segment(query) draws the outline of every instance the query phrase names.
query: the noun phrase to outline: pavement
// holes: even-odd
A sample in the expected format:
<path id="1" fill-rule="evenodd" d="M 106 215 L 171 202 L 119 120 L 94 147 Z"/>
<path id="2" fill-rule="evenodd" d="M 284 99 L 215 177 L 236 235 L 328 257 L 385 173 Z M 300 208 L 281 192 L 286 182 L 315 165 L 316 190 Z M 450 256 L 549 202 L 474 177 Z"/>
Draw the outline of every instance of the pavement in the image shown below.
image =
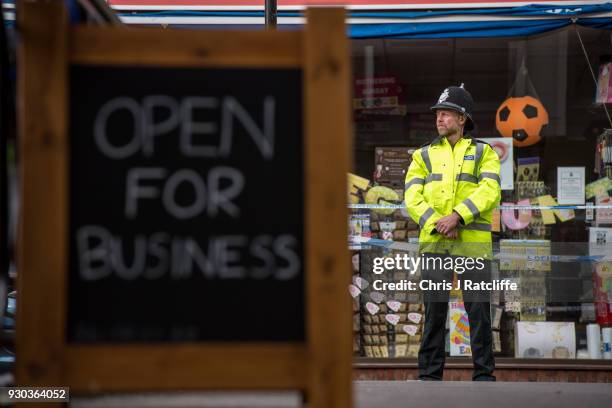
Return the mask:
<path id="1" fill-rule="evenodd" d="M 543 407 L 566 408 L 612 408 L 612 384 L 608 383 L 514 382 L 479 382 L 463 381 L 427 382 L 409 381 L 362 381 L 355 384 L 355 408 L 407 408 L 411 407 L 426 408 L 443 407 L 464 408 L 528 408 Z"/>
<path id="2" fill-rule="evenodd" d="M 449 381 L 443 382 L 393 381 L 356 381 L 354 385 L 354 408 L 432 408 L 436 407 L 469 408 L 493 407 L 498 408 L 530 408 L 543 407 L 566 408 L 605 408 L 612 407 L 612 384 L 607 383 L 481 382 Z M 185 408 L 307 408 L 298 392 L 212 392 L 160 393 L 102 396 L 90 398 L 73 398 L 69 407 L 86 408 L 111 408 L 115 407 L 152 408 L 172 407 Z"/>

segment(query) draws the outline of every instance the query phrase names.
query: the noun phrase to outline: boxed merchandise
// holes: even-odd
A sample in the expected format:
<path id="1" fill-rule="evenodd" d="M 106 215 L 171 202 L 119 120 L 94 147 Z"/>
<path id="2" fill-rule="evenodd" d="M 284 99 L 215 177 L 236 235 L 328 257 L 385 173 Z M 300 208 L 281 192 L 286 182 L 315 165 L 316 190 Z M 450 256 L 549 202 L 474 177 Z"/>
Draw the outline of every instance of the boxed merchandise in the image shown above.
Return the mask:
<path id="1" fill-rule="evenodd" d="M 419 345 L 416 345 L 412 344 L 408 346 L 408 351 L 407 349 L 406 357 L 418 357 Z"/>
<path id="2" fill-rule="evenodd" d="M 574 359 L 576 355 L 576 344 L 575 327 L 574 322 L 526 322 L 522 321 L 515 324 L 515 358 L 565 358 Z"/>
<path id="3" fill-rule="evenodd" d="M 360 331 L 361 327 L 359 314 L 354 314 L 353 317 L 353 331 L 358 332 Z"/>
<path id="4" fill-rule="evenodd" d="M 372 236 L 370 225 L 370 215 L 366 213 L 354 213 L 349 215 L 349 249 L 354 250 L 359 250 L 363 248 L 361 244 L 352 242 L 352 237 L 369 238 Z"/>
<path id="5" fill-rule="evenodd" d="M 492 332 L 493 336 L 493 351 L 496 352 L 501 352 L 501 345 L 500 332 L 498 331 L 494 331 Z"/>
<path id="6" fill-rule="evenodd" d="M 520 307 L 520 321 L 527 321 L 533 322 L 537 321 L 540 322 L 546 320 L 546 305 L 544 300 L 540 301 L 526 301 L 522 300 Z"/>
<path id="7" fill-rule="evenodd" d="M 527 157 L 523 158 L 517 158 L 517 182 L 528 181 L 536 181 L 538 180 L 540 164 L 540 157 Z"/>
<path id="8" fill-rule="evenodd" d="M 395 357 L 405 357 L 407 353 L 408 344 L 396 344 L 395 349 Z"/>
<path id="9" fill-rule="evenodd" d="M 550 261 L 550 240 L 524 240 L 504 239 L 500 241 L 500 270 L 523 270 L 546 271 L 550 271 L 551 266 Z"/>
<path id="10" fill-rule="evenodd" d="M 596 222 L 599 224 L 612 224 L 612 209 L 608 209 L 601 208 L 596 210 Z M 607 194 L 603 195 L 596 196 L 596 205 L 599 206 L 608 206 L 608 207 L 612 206 L 612 198 Z"/>
<path id="11" fill-rule="evenodd" d="M 497 331 L 500 327 L 500 324 L 503 311 L 503 308 L 498 305 L 491 305 L 491 325 L 493 329 L 497 329 Z"/>

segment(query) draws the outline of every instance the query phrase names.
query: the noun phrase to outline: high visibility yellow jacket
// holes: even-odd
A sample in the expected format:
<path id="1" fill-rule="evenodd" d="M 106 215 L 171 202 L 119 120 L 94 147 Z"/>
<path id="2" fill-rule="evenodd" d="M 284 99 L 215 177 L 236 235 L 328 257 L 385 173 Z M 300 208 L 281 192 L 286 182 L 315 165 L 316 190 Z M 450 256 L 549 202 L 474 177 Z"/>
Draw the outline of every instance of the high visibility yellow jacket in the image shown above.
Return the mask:
<path id="1" fill-rule="evenodd" d="M 453 148 L 445 137 L 439 137 L 415 151 L 405 179 L 405 205 L 410 216 L 421 228 L 419 238 L 422 251 L 440 252 L 439 249 L 457 248 L 457 243 L 473 243 L 484 244 L 487 249 L 491 247 L 491 233 L 492 211 L 499 203 L 501 198 L 500 177 L 500 162 L 497 154 L 487 143 L 464 135 Z M 446 238 L 435 230 L 435 223 L 444 216 L 450 215 L 454 210 L 462 217 L 462 223 L 459 227 L 459 237 L 456 241 Z M 467 245 L 458 252 L 468 257 L 473 249 L 476 254 L 482 251 L 475 245 Z"/>

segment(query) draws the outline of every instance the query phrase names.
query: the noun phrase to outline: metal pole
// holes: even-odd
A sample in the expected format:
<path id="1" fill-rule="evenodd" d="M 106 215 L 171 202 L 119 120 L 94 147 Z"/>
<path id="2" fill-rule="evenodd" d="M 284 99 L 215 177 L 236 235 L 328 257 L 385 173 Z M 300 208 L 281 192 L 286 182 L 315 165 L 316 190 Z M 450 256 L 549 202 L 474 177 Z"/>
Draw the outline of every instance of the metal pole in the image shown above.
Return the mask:
<path id="1" fill-rule="evenodd" d="M 265 0 L 265 23 L 266 29 L 276 29 L 277 23 L 277 0 Z"/>

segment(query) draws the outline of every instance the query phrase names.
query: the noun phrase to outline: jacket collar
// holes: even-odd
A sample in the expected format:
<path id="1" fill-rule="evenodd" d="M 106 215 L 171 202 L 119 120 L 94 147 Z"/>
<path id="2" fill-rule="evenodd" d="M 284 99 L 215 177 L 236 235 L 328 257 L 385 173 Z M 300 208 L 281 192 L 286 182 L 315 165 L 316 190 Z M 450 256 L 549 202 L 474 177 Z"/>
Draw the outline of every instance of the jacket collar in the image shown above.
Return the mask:
<path id="1" fill-rule="evenodd" d="M 438 136 L 432 140 L 429 144 L 433 145 L 441 142 L 444 138 L 445 137 L 439 136 Z M 465 134 L 461 137 L 464 139 L 466 139 L 470 140 L 470 143 L 476 143 L 476 140 L 472 138 L 469 134 Z"/>

